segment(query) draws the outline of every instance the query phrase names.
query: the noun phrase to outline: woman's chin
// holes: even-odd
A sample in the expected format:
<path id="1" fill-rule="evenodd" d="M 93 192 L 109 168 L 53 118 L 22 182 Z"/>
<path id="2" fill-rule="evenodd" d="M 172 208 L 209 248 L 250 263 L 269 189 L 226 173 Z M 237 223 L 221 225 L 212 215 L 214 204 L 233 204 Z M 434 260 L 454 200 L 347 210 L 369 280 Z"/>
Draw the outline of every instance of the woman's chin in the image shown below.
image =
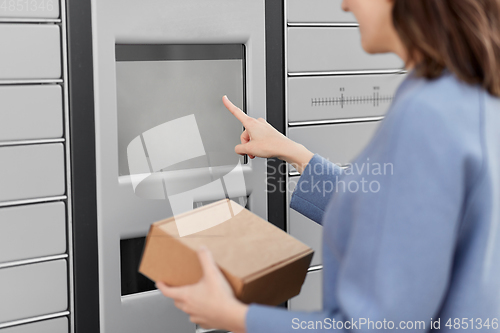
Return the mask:
<path id="1" fill-rule="evenodd" d="M 362 47 L 366 53 L 374 55 L 375 54 L 379 54 L 391 52 L 391 51 L 381 47 L 380 43 L 369 42 L 362 40 Z"/>
<path id="2" fill-rule="evenodd" d="M 365 52 L 369 54 L 373 54 L 382 53 L 378 51 L 377 48 L 372 45 L 367 44 L 363 43 L 362 42 L 362 46 Z"/>

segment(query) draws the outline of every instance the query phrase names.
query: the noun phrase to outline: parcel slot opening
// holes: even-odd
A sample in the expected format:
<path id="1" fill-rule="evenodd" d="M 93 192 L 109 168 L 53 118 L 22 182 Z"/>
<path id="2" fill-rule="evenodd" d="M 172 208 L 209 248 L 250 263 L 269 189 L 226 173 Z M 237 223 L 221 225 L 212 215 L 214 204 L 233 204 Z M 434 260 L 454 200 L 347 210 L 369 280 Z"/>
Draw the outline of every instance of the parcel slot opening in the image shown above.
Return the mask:
<path id="1" fill-rule="evenodd" d="M 149 279 L 138 271 L 145 245 L 146 237 L 136 237 L 138 238 L 124 239 L 120 240 L 120 259 L 121 281 L 121 295 L 123 296 L 156 290 L 155 282 Z M 211 200 L 209 201 L 193 202 L 193 209 L 208 205 L 219 200 Z M 245 203 L 247 204 L 246 208 L 248 209 L 248 197 L 236 198 L 237 202 Z"/>
<path id="2" fill-rule="evenodd" d="M 137 237 L 139 238 L 126 239 L 120 240 L 120 258 L 121 280 L 121 294 L 122 296 L 155 290 L 155 283 L 143 275 L 138 271 L 145 243 L 146 237 Z"/>

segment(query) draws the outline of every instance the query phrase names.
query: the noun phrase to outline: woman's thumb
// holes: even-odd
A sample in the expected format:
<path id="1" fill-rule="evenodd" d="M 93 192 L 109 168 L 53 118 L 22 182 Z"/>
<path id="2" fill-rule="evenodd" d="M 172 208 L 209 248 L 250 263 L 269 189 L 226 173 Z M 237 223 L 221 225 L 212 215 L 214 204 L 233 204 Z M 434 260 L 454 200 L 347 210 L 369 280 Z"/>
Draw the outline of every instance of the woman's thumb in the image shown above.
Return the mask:
<path id="1" fill-rule="evenodd" d="M 205 276 L 213 274 L 214 270 L 215 267 L 216 269 L 216 265 L 215 261 L 212 256 L 211 252 L 204 246 L 202 246 L 198 251 L 198 257 L 203 270 Z"/>
<path id="2" fill-rule="evenodd" d="M 248 148 L 249 143 L 245 143 L 247 144 L 240 144 L 235 147 L 235 152 L 240 155 L 244 155 L 248 154 Z"/>

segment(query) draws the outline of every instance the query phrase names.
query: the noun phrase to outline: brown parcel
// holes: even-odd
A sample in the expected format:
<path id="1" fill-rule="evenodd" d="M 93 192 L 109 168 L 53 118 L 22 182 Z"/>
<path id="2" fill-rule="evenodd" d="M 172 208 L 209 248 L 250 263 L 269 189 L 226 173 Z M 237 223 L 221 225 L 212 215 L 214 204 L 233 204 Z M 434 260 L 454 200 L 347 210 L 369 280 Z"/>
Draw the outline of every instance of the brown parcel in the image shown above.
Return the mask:
<path id="1" fill-rule="evenodd" d="M 211 251 L 215 261 L 231 285 L 236 297 L 244 303 L 257 303 L 271 305 L 277 305 L 299 294 L 313 255 L 313 250 L 275 226 L 240 206 L 233 201 L 226 199 L 156 223 L 151 226 L 147 239 L 139 271 L 154 281 L 162 281 L 169 285 L 178 286 L 196 283 L 202 276 L 202 270 L 196 252 L 203 244 Z M 220 221 L 224 222 L 208 229 L 192 234 L 180 238 L 176 224 L 186 223 L 207 222 Z"/>

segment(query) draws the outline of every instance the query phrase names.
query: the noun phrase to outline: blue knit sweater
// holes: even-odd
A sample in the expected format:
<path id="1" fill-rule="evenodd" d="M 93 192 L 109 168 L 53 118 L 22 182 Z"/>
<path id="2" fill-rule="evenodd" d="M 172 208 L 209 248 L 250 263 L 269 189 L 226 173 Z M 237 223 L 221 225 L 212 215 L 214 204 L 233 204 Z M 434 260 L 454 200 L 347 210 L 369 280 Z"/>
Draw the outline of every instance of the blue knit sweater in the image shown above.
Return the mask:
<path id="1" fill-rule="evenodd" d="M 391 332 L 404 329 L 408 332 L 499 332 L 500 308 L 500 99 L 491 96 L 480 87 L 466 84 L 447 72 L 433 81 L 417 78 L 412 72 L 399 88 L 392 106 L 371 142 L 346 171 L 317 155 L 312 158 L 300 179 L 291 201 L 291 207 L 324 226 L 323 245 L 323 311 L 311 313 L 287 311 L 283 309 L 252 304 L 246 316 L 247 333 L 278 333 L 302 331 L 323 332 Z M 330 142 L 335 146 L 343 142 Z"/>

